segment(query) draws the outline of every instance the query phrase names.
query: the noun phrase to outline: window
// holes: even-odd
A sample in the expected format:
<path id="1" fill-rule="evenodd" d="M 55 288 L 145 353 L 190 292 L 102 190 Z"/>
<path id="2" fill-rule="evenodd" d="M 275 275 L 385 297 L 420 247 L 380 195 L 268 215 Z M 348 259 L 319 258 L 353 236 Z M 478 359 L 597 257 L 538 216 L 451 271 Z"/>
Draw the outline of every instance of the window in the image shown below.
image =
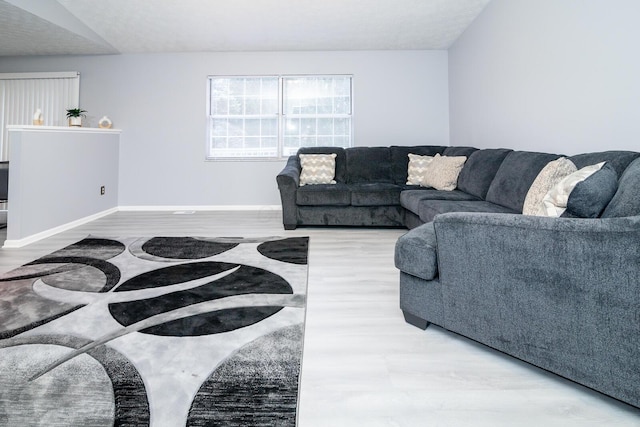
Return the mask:
<path id="1" fill-rule="evenodd" d="M 209 130 L 207 157 L 211 159 L 256 158 L 280 158 L 295 154 L 300 147 L 317 146 L 333 146 L 348 147 L 352 145 L 352 76 L 246 76 L 242 77 L 209 77 L 209 100 L 208 104 Z"/>

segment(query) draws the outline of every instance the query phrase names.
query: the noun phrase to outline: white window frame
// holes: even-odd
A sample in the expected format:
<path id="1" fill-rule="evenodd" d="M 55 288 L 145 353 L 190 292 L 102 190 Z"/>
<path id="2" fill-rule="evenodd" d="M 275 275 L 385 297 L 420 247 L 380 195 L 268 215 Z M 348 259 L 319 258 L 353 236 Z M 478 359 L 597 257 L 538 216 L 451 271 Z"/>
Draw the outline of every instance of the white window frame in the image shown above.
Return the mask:
<path id="1" fill-rule="evenodd" d="M 353 75 L 349 74 L 320 74 L 286 75 L 213 75 L 207 76 L 207 87 L 206 106 L 207 124 L 205 154 L 205 160 L 210 161 L 270 161 L 275 160 L 279 161 L 287 158 L 290 154 L 284 154 L 284 142 L 285 136 L 284 127 L 287 116 L 284 110 L 285 101 L 284 96 L 284 81 L 287 79 L 304 78 L 343 77 L 349 78 L 350 86 L 349 98 L 350 102 L 350 111 L 346 114 L 297 114 L 293 117 L 302 118 L 349 118 L 349 138 L 347 147 L 352 147 L 354 139 L 354 121 L 353 117 L 354 105 Z M 235 78 L 273 78 L 278 80 L 277 147 L 275 156 L 233 156 L 229 157 L 217 156 L 211 145 L 212 137 L 212 121 L 217 118 L 225 116 L 212 116 L 212 83 L 214 79 L 232 79 Z M 239 115 L 237 118 L 245 117 L 258 118 L 253 116 Z M 233 118 L 233 115 L 226 115 L 226 117 Z"/>

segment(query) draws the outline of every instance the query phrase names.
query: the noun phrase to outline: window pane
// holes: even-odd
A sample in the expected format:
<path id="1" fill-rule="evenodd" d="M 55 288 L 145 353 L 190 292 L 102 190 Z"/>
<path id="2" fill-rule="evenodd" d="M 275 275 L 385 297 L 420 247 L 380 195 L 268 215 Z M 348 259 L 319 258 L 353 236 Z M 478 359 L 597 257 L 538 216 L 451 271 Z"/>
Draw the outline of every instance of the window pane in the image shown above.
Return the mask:
<path id="1" fill-rule="evenodd" d="M 229 108 L 228 102 L 228 98 L 224 97 L 220 97 L 216 99 L 215 99 L 213 103 L 212 104 L 212 114 L 217 115 L 228 114 Z"/>
<path id="2" fill-rule="evenodd" d="M 350 135 L 350 124 L 351 120 L 348 118 L 336 118 L 334 121 L 334 133 L 337 135 Z"/>
<path id="3" fill-rule="evenodd" d="M 244 135 L 244 123 L 243 119 L 229 119 L 228 122 L 228 134 L 231 136 L 240 136 Z"/>
<path id="4" fill-rule="evenodd" d="M 284 138 L 284 145 L 285 147 L 290 148 L 297 150 L 300 146 L 300 137 L 294 136 L 288 136 Z"/>
<path id="5" fill-rule="evenodd" d="M 239 137 L 230 137 L 228 140 L 228 147 L 231 148 L 239 149 L 243 147 L 244 139 Z"/>
<path id="6" fill-rule="evenodd" d="M 334 146 L 334 138 L 332 137 L 326 137 L 322 136 L 324 137 L 318 137 L 317 144 L 318 142 L 318 146 Z"/>
<path id="7" fill-rule="evenodd" d="M 233 78 L 229 80 L 229 96 L 237 98 L 242 97 L 244 94 L 245 80 L 247 79 L 241 78 Z"/>
<path id="8" fill-rule="evenodd" d="M 300 142 L 301 144 L 301 146 L 308 147 L 317 146 L 317 139 L 314 135 L 313 137 L 302 137 Z"/>
<path id="9" fill-rule="evenodd" d="M 229 102 L 228 113 L 230 115 L 242 115 L 244 107 L 242 98 L 231 98 L 227 101 Z"/>
<path id="10" fill-rule="evenodd" d="M 314 135 L 317 133 L 316 130 L 316 119 L 302 119 L 301 122 L 301 133 L 304 135 Z"/>
<path id="11" fill-rule="evenodd" d="M 350 114 L 351 112 L 351 106 L 350 97 L 336 97 L 338 98 L 334 98 L 334 113 L 339 114 Z"/>
<path id="12" fill-rule="evenodd" d="M 261 90 L 261 83 L 262 79 L 260 78 L 249 78 L 245 79 L 245 95 L 249 96 L 257 94 L 259 94 Z"/>
<path id="13" fill-rule="evenodd" d="M 275 115 L 278 114 L 278 103 L 277 96 L 274 98 L 262 98 L 261 103 L 261 113 L 264 114 L 271 114 Z"/>
<path id="14" fill-rule="evenodd" d="M 244 136 L 247 137 L 257 136 L 258 138 L 260 135 L 260 119 L 246 119 L 245 122 Z"/>
<path id="15" fill-rule="evenodd" d="M 226 119 L 214 119 L 212 123 L 212 135 L 215 136 L 226 136 L 227 134 L 228 120 Z"/>
<path id="16" fill-rule="evenodd" d="M 333 135 L 333 123 L 335 119 L 329 118 L 321 118 L 323 119 L 318 119 L 318 135 Z"/>
<path id="17" fill-rule="evenodd" d="M 261 132 L 262 136 L 277 137 L 278 133 L 278 121 L 276 117 L 272 119 L 261 119 Z"/>
<path id="18" fill-rule="evenodd" d="M 258 137 L 245 137 L 245 148 L 259 148 L 260 146 L 260 138 Z"/>
<path id="19" fill-rule="evenodd" d="M 245 114 L 248 115 L 259 115 L 260 111 L 261 103 L 259 98 L 247 97 L 245 100 Z"/>
<path id="20" fill-rule="evenodd" d="M 277 150 L 277 137 L 262 137 L 261 139 L 261 143 L 262 147 L 268 148 L 272 149 L 273 153 L 275 154 Z"/>
<path id="21" fill-rule="evenodd" d="M 300 123 L 300 119 L 286 119 L 285 122 L 285 135 L 289 136 L 294 135 L 299 135 L 301 126 Z"/>
<path id="22" fill-rule="evenodd" d="M 221 137 L 223 138 L 213 138 L 212 141 L 212 146 L 215 148 L 225 148 L 227 145 L 227 138 L 225 137 Z"/>

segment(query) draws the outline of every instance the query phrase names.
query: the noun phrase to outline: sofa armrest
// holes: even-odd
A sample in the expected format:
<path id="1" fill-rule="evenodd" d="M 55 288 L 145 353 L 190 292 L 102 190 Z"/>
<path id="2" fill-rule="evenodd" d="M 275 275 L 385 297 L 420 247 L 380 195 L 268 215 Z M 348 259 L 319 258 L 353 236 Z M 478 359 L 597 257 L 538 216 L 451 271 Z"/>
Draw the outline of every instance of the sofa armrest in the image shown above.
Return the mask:
<path id="1" fill-rule="evenodd" d="M 296 194 L 299 183 L 301 168 L 299 160 L 297 156 L 290 156 L 283 170 L 276 177 L 278 187 L 280 194 L 282 206 L 283 220 L 284 229 L 295 229 L 297 225 L 297 217 Z"/>
<path id="2" fill-rule="evenodd" d="M 503 214 L 450 213 L 436 217 L 434 224 L 437 239 L 439 270 L 445 304 L 444 324 L 446 328 L 482 342 L 546 369 L 627 401 L 639 401 L 640 363 L 637 353 L 640 341 L 640 216 L 602 219 L 562 219 Z"/>

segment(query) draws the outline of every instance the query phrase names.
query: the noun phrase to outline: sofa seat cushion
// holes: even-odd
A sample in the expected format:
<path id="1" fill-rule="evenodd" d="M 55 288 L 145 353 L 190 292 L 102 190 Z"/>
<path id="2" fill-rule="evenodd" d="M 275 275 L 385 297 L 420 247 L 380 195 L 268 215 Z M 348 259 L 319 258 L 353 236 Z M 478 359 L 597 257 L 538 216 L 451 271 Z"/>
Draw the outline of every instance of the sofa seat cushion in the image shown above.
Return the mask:
<path id="1" fill-rule="evenodd" d="M 485 201 L 461 201 L 439 200 L 425 200 L 420 203 L 418 213 L 421 220 L 425 222 L 432 222 L 436 215 L 451 212 L 506 213 L 518 213 L 517 211 Z"/>
<path id="2" fill-rule="evenodd" d="M 403 188 L 402 186 L 389 183 L 361 183 L 359 184 L 349 184 L 348 186 L 351 192 L 351 205 L 356 206 L 381 206 L 400 205 L 400 195 Z"/>
<path id="3" fill-rule="evenodd" d="M 351 194 L 347 185 L 338 183 L 339 184 L 320 184 L 303 186 L 298 188 L 296 194 L 296 204 L 302 206 L 349 206 L 351 203 Z"/>
<path id="4" fill-rule="evenodd" d="M 426 189 L 411 189 L 403 191 L 400 195 L 400 205 L 404 207 L 404 208 L 417 214 L 419 211 L 419 207 L 422 201 L 427 200 L 439 200 L 462 201 L 479 201 L 480 199 L 469 194 L 458 190 L 448 191 L 444 191 L 424 188 Z"/>
<path id="5" fill-rule="evenodd" d="M 433 222 L 429 222 L 413 229 L 402 236 L 396 242 L 394 259 L 396 267 L 403 272 L 425 280 L 432 280 L 437 277 L 438 273 L 437 262 L 437 244 Z"/>

